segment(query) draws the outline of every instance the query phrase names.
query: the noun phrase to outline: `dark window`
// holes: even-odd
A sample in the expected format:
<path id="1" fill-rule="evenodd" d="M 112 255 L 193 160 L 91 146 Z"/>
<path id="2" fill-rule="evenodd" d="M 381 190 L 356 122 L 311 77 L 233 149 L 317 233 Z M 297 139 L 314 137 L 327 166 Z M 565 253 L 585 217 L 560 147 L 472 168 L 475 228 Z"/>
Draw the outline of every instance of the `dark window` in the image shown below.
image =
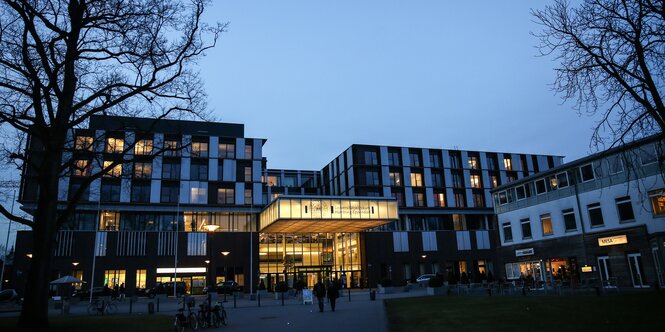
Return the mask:
<path id="1" fill-rule="evenodd" d="M 545 179 L 539 179 L 538 181 L 537 179 L 535 183 L 536 187 L 536 192 L 537 194 L 541 194 L 546 193 L 546 186 Z"/>
<path id="2" fill-rule="evenodd" d="M 404 206 L 404 204 L 403 195 L 401 191 L 392 191 L 391 193 L 392 197 L 393 197 L 396 199 L 398 206 Z"/>
<path id="3" fill-rule="evenodd" d="M 429 154 L 430 162 L 430 166 L 432 167 L 439 168 L 441 167 L 441 163 L 440 158 L 441 160 L 439 153 L 435 152 L 430 152 Z"/>
<path id="4" fill-rule="evenodd" d="M 597 226 L 601 226 L 605 223 L 604 222 L 600 205 L 600 203 L 595 203 L 587 205 L 589 215 L 590 223 L 592 227 Z"/>
<path id="5" fill-rule="evenodd" d="M 461 168 L 461 162 L 459 152 L 451 151 L 449 153 L 450 159 L 450 163 L 451 163 L 450 167 L 453 168 Z"/>
<path id="6" fill-rule="evenodd" d="M 120 187 L 121 189 L 120 183 L 102 183 L 100 197 L 101 201 L 106 202 L 120 202 Z"/>
<path id="7" fill-rule="evenodd" d="M 133 184 L 132 186 L 131 201 L 134 202 L 141 202 L 146 203 L 150 201 L 150 184 L 144 184 L 140 183 L 142 184 Z"/>
<path id="8" fill-rule="evenodd" d="M 512 229 L 510 224 L 508 221 L 507 223 L 503 223 L 503 227 L 502 225 L 504 237 L 504 242 L 511 242 L 513 239 Z"/>
<path id="9" fill-rule="evenodd" d="M 163 155 L 169 157 L 176 157 L 180 156 L 181 147 L 180 146 L 180 142 L 177 140 L 165 140 L 164 142 Z"/>
<path id="10" fill-rule="evenodd" d="M 176 180 L 180 178 L 180 163 L 178 162 L 164 162 L 162 166 L 162 179 L 172 180 Z"/>
<path id="11" fill-rule="evenodd" d="M 584 182 L 589 181 L 594 179 L 594 174 L 592 164 L 586 164 L 588 165 L 581 166 L 580 169 L 580 177 L 583 183 Z"/>
<path id="12" fill-rule="evenodd" d="M 525 239 L 531 239 L 532 235 L 530 221 L 529 219 L 521 219 L 522 238 Z"/>
<path id="13" fill-rule="evenodd" d="M 443 176 L 441 173 L 434 171 L 432 171 L 432 183 L 433 187 L 438 187 L 443 188 L 444 186 Z"/>
<path id="14" fill-rule="evenodd" d="M 160 201 L 163 203 L 176 203 L 178 202 L 179 192 L 179 184 L 166 184 L 162 181 L 161 192 L 161 196 Z"/>
<path id="15" fill-rule="evenodd" d="M 425 205 L 425 200 L 424 195 L 423 193 L 415 192 L 413 194 L 413 200 L 414 206 L 419 207 L 424 207 Z"/>
<path id="16" fill-rule="evenodd" d="M 562 211 L 564 222 L 565 230 L 568 231 L 573 231 L 577 229 L 575 214 L 573 209 L 567 209 Z"/>
<path id="17" fill-rule="evenodd" d="M 455 188 L 454 193 L 455 207 L 466 207 L 466 198 L 464 192 L 461 190 L 456 190 Z"/>
<path id="18" fill-rule="evenodd" d="M 420 167 L 421 165 L 420 154 L 416 152 L 410 152 L 409 155 L 411 163 L 410 166 L 415 167 Z"/>
<path id="19" fill-rule="evenodd" d="M 208 164 L 206 163 L 192 163 L 190 167 L 190 179 L 193 180 L 207 180 L 208 178 Z"/>
<path id="20" fill-rule="evenodd" d="M 616 202 L 619 218 L 620 221 L 623 222 L 631 221 L 635 219 L 631 201 L 629 196 L 618 198 L 617 197 Z"/>
<path id="21" fill-rule="evenodd" d="M 464 183 L 462 175 L 462 173 L 457 171 L 453 171 L 452 173 L 453 187 L 458 188 L 462 188 L 464 187 Z"/>
<path id="22" fill-rule="evenodd" d="M 81 186 L 81 184 L 76 182 L 71 182 L 70 185 L 68 195 L 69 200 L 73 200 L 74 196 Z M 89 199 L 89 186 L 87 186 L 84 190 L 81 197 L 80 197 L 79 201 L 88 201 Z"/>
<path id="23" fill-rule="evenodd" d="M 474 206 L 477 207 L 485 207 L 485 203 L 484 194 L 481 192 L 474 192 L 473 194 Z"/>
<path id="24" fill-rule="evenodd" d="M 389 151 L 388 153 L 388 157 L 389 165 L 392 166 L 400 166 L 400 152 L 398 151 Z"/>

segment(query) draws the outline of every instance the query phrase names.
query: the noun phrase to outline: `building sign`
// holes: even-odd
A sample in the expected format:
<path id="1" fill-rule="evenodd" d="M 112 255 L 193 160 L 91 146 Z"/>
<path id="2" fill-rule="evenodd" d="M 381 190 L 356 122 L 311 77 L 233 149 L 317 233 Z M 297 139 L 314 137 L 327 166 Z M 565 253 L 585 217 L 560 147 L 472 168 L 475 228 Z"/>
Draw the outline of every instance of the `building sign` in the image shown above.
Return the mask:
<path id="1" fill-rule="evenodd" d="M 585 273 L 589 272 L 593 272 L 593 268 L 592 266 L 584 265 L 583 267 L 582 265 L 581 271 Z"/>
<path id="2" fill-rule="evenodd" d="M 616 236 L 608 237 L 598 239 L 598 245 L 602 247 L 603 246 L 609 246 L 628 243 L 627 236 L 625 235 L 620 235 Z"/>
<path id="3" fill-rule="evenodd" d="M 518 257 L 534 255 L 534 248 L 529 248 L 525 249 L 521 249 L 515 250 L 515 254 L 517 258 Z"/>
<path id="4" fill-rule="evenodd" d="M 173 268 L 157 268 L 156 273 L 159 274 L 164 274 L 185 273 L 206 273 L 207 269 L 204 267 L 180 267 L 182 268 L 177 268 L 177 270 Z"/>

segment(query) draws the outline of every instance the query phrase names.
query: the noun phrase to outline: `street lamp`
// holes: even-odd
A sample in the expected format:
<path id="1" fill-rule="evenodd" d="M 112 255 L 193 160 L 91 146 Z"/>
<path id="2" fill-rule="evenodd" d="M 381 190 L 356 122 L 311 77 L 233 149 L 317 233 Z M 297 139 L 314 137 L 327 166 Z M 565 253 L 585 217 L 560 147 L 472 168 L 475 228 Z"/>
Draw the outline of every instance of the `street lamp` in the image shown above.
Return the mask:
<path id="1" fill-rule="evenodd" d="M 226 297 L 226 288 L 228 277 L 228 268 L 226 258 L 230 253 L 229 251 L 224 251 L 220 253 L 224 256 L 224 283 L 225 287 L 223 287 L 224 295 L 223 303 L 227 302 Z"/>
<path id="2" fill-rule="evenodd" d="M 72 265 L 76 268 L 79 264 L 79 262 L 72 262 Z"/>

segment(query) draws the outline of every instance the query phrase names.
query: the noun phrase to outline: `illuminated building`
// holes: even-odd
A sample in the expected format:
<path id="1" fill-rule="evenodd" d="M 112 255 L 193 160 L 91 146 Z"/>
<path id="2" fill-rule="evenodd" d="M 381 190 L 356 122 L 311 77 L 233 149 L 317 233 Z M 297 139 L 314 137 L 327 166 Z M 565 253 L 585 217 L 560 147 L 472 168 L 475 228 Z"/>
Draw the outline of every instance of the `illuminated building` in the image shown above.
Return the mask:
<path id="1" fill-rule="evenodd" d="M 63 206 L 86 178 L 104 168 L 109 169 L 106 175 L 93 181 L 77 207 L 76 212 L 57 234 L 52 267 L 53 276 L 73 274 L 96 286 L 125 283 L 128 293 L 175 279 L 186 282 L 189 293 L 200 293 L 206 285 L 232 278 L 248 292 L 262 283 L 270 291 L 277 282 L 301 279 L 311 286 L 318 278 L 345 277 L 347 287 L 365 287 L 390 278 L 396 285 L 426 273 L 467 274 L 480 281 L 495 269 L 497 237 L 489 189 L 562 164 L 562 157 L 508 153 L 361 145 L 352 145 L 319 171 L 268 169 L 262 150 L 266 140 L 244 137 L 244 125 L 236 124 L 98 116 L 92 118 L 88 128 L 72 131 L 67 158 L 76 167 L 60 181 L 60 200 Z M 33 213 L 38 190 L 31 169 L 23 170 L 20 200 L 26 212 Z M 16 273 L 19 277 L 27 271 L 31 242 L 30 232 L 18 232 Z M 113 168 L 113 161 L 128 149 L 130 162 Z M 39 156 L 39 142 L 28 140 L 28 154 L 33 157 Z"/>

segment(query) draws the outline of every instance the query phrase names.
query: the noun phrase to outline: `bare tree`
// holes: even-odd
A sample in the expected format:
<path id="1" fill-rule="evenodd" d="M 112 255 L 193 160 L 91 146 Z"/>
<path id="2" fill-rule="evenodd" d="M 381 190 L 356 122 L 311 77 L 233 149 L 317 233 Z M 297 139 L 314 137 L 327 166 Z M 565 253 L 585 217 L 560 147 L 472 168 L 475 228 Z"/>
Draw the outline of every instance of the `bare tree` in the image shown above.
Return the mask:
<path id="1" fill-rule="evenodd" d="M 175 113 L 198 116 L 205 107 L 204 92 L 197 74 L 190 66 L 214 45 L 226 26 L 222 24 L 207 25 L 201 21 L 208 0 L 0 0 L 0 125 L 3 131 L 12 130 L 17 138 L 38 142 L 39 158 L 31 158 L 22 144 L 7 157 L 36 172 L 39 191 L 32 220 L 11 213 L 0 205 L 0 212 L 10 220 L 32 227 L 33 253 L 19 325 L 23 327 L 48 327 L 47 304 L 50 261 L 56 231 L 72 211 L 88 185 L 124 160 L 107 165 L 82 184 L 64 210 L 58 208 L 59 177 L 71 170 L 72 164 L 63 158 L 71 131 L 86 124 L 92 115 L 140 115 L 158 118 L 173 117 Z M 122 154 L 134 148 L 129 145 Z"/>
<path id="2" fill-rule="evenodd" d="M 592 138 L 592 145 L 604 148 L 606 141 L 612 146 L 663 131 L 665 127 L 665 107 L 662 97 L 665 79 L 665 2 L 656 0 L 584 0 L 577 6 L 573 6 L 566 0 L 555 0 L 553 5 L 547 6 L 542 10 L 532 10 L 537 23 L 542 24 L 543 30 L 534 34 L 540 41 L 539 49 L 542 55 L 552 55 L 559 64 L 553 89 L 565 99 L 574 101 L 578 111 L 601 115 Z"/>

